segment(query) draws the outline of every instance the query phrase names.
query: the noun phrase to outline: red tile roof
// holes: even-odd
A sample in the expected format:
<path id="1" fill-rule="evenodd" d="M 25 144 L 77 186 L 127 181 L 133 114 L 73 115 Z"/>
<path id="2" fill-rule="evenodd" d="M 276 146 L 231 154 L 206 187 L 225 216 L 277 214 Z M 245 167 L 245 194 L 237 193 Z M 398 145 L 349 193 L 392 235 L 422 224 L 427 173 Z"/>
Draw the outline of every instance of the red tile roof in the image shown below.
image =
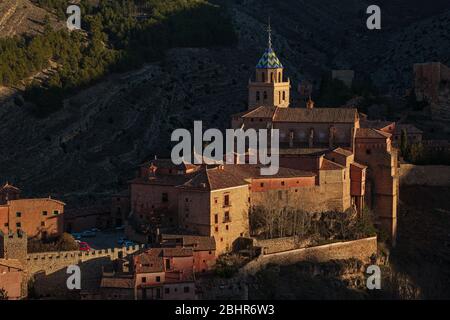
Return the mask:
<path id="1" fill-rule="evenodd" d="M 384 138 L 382 139 L 390 138 L 392 135 L 388 133 L 376 129 L 368 128 L 358 128 L 356 132 L 356 138 L 366 138 L 373 139 L 371 138 L 377 139 L 379 139 Z"/>

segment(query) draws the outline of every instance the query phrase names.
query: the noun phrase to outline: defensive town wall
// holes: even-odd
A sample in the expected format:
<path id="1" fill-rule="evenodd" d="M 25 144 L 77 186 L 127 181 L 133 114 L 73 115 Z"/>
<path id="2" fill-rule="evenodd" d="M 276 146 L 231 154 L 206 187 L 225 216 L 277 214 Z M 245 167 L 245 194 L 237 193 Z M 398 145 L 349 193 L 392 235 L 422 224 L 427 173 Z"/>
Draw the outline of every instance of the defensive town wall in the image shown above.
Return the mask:
<path id="1" fill-rule="evenodd" d="M 78 299 L 80 291 L 76 290 L 69 290 L 67 287 L 67 280 L 72 275 L 67 273 L 67 268 L 71 265 L 76 265 L 80 267 L 81 283 L 81 293 L 94 291 L 98 289 L 101 279 L 103 269 L 111 265 L 113 260 L 125 257 L 145 247 L 143 244 L 129 247 L 99 250 L 95 250 L 88 252 L 73 251 L 61 252 L 52 252 L 28 254 L 24 262 L 27 272 L 27 278 L 33 280 L 33 295 L 38 298 L 47 297 L 55 297 L 67 299 Z"/>
<path id="2" fill-rule="evenodd" d="M 26 269 L 30 275 L 39 272 L 44 272 L 47 274 L 57 271 L 70 265 L 77 265 L 94 259 L 103 258 L 107 258 L 111 261 L 116 259 L 125 257 L 145 247 L 142 245 L 136 245 L 128 247 L 98 250 L 92 250 L 88 252 L 76 251 L 55 252 L 33 253 L 27 255 L 26 263 Z"/>
<path id="3" fill-rule="evenodd" d="M 266 254 L 262 253 L 259 257 L 250 262 L 239 271 L 243 275 L 253 275 L 270 263 L 281 265 L 287 265 L 302 261 L 310 261 L 323 262 L 331 260 L 355 258 L 367 263 L 370 261 L 371 257 L 377 253 L 377 237 L 370 237 L 351 241 L 339 242 L 318 246 L 297 249 L 274 253 L 270 253 Z"/>
<path id="4" fill-rule="evenodd" d="M 399 172 L 400 180 L 400 185 L 415 185 L 438 186 L 450 186 L 450 166 L 438 165 L 430 165 L 424 166 L 409 164 L 401 164 Z"/>

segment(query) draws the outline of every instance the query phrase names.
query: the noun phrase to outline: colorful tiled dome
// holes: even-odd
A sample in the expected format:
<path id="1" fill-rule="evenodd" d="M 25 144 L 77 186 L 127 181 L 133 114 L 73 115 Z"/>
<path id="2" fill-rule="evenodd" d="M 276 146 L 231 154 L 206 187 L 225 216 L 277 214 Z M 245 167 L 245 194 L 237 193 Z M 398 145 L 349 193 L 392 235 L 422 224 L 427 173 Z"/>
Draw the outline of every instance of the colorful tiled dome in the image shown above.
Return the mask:
<path id="1" fill-rule="evenodd" d="M 283 66 L 278 58 L 272 48 L 268 48 L 264 53 L 257 65 L 256 68 L 261 69 L 279 68 L 283 68 Z"/>

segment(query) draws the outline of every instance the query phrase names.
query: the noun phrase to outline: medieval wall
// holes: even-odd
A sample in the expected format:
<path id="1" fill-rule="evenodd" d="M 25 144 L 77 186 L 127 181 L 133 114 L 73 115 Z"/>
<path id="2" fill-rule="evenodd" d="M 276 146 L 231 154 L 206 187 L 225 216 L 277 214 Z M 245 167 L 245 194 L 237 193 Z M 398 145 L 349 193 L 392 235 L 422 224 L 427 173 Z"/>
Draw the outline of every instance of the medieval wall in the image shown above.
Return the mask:
<path id="1" fill-rule="evenodd" d="M 113 260 L 129 255 L 145 247 L 137 245 L 132 247 L 97 250 L 86 252 L 75 251 L 38 253 L 28 254 L 24 264 L 26 270 L 29 278 L 33 277 L 34 281 L 33 285 L 34 289 L 34 294 L 38 297 L 44 297 L 48 296 L 64 298 L 70 298 L 76 296 L 77 292 L 68 290 L 66 282 L 70 275 L 67 272 L 67 267 L 71 265 L 78 265 L 81 270 L 81 290 L 93 290 L 98 287 L 101 280 L 102 271 L 103 267 L 111 265 Z"/>
<path id="2" fill-rule="evenodd" d="M 369 262 L 371 256 L 377 253 L 377 237 L 370 237 L 367 238 L 351 241 L 333 243 L 324 245 L 281 252 L 262 255 L 250 262 L 244 267 L 240 271 L 241 274 L 254 274 L 266 266 L 266 265 L 271 263 L 285 265 L 293 264 L 300 261 L 308 261 L 306 260 L 321 262 L 337 259 L 344 259 L 355 258 L 363 261 L 364 262 Z"/>

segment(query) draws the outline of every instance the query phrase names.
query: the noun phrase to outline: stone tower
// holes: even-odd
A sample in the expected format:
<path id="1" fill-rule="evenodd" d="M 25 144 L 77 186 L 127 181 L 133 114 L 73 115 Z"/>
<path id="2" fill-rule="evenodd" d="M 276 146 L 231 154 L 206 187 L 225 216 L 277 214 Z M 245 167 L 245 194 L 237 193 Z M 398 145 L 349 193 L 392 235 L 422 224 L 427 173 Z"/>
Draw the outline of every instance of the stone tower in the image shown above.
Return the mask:
<path id="1" fill-rule="evenodd" d="M 7 259 L 16 259 L 24 262 L 27 258 L 27 237 L 25 233 L 21 231 L 14 233 L 5 234 L 0 231 L 0 258 Z"/>
<path id="2" fill-rule="evenodd" d="M 271 31 L 270 23 L 269 22 L 268 31 L 268 47 L 259 61 L 256 67 L 256 74 L 255 81 L 249 81 L 249 100 L 248 98 L 249 110 L 260 106 L 274 107 L 289 107 L 290 95 L 290 80 L 284 81 L 283 70 L 284 70 L 283 66 L 272 48 Z"/>

